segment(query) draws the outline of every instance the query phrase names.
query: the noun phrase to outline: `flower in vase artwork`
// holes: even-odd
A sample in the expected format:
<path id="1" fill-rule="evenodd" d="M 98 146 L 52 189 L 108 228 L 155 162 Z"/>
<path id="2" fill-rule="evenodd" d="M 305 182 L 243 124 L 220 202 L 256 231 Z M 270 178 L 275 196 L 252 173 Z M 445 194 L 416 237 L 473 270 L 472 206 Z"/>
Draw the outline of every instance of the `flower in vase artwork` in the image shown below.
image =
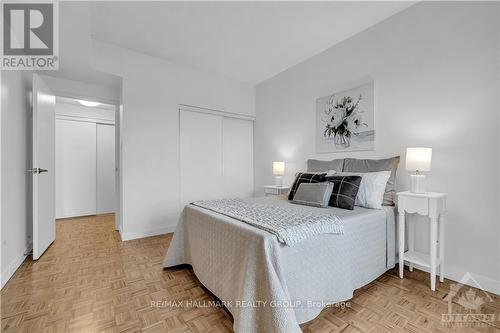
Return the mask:
<path id="1" fill-rule="evenodd" d="M 370 150 L 374 149 L 375 130 L 374 129 L 374 100 L 373 81 L 354 88 L 317 99 L 316 104 L 317 122 L 316 141 L 318 153 Z"/>

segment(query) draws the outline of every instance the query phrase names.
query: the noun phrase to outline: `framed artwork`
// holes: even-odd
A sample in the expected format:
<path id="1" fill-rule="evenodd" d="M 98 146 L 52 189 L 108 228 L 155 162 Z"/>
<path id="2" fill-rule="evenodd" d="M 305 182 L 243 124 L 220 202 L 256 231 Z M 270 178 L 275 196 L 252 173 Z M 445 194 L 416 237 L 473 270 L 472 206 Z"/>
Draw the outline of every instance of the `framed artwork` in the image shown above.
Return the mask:
<path id="1" fill-rule="evenodd" d="M 353 151 L 374 150 L 375 142 L 374 113 L 374 81 L 343 91 L 327 96 L 316 99 L 316 149 L 318 153 L 345 152 Z"/>

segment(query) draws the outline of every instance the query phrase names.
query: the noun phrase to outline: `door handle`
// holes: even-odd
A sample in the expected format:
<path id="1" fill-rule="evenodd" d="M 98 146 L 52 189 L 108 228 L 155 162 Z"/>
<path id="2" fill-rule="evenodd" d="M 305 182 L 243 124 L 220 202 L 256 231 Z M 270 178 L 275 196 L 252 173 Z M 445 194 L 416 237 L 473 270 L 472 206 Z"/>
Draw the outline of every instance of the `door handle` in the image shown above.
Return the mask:
<path id="1" fill-rule="evenodd" d="M 33 174 L 39 174 L 44 172 L 48 172 L 48 170 L 46 169 L 37 168 L 34 168 L 26 170 L 26 172 L 29 172 Z"/>

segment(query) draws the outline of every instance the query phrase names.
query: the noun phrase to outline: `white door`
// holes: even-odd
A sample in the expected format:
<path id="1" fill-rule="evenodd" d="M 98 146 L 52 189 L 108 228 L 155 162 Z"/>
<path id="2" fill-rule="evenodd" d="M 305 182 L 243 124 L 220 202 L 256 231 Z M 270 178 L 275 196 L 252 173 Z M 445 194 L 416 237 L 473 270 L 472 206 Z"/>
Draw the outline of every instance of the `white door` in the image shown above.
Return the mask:
<path id="1" fill-rule="evenodd" d="M 253 172 L 253 121 L 228 117 L 223 117 L 223 155 L 224 193 L 229 197 L 238 197 L 243 198 L 253 196 L 254 189 Z"/>
<path id="2" fill-rule="evenodd" d="M 210 113 L 180 110 L 180 131 L 181 205 L 183 206 L 193 201 L 198 200 L 238 197 L 251 197 L 253 193 L 253 121 L 239 118 Z"/>
<path id="3" fill-rule="evenodd" d="M 180 149 L 181 187 L 181 205 L 183 206 L 195 200 L 200 200 L 220 198 L 223 194 L 222 145 L 222 117 L 215 115 L 198 112 L 184 111 L 180 111 Z"/>
<path id="4" fill-rule="evenodd" d="M 97 214 L 111 213 L 115 211 L 115 126 L 106 124 L 97 124 Z"/>
<path id="5" fill-rule="evenodd" d="M 33 121 L 32 128 L 33 148 L 32 155 L 33 167 L 32 172 L 33 176 L 33 259 L 37 260 L 55 239 L 55 126 L 55 97 L 41 76 L 33 74 Z"/>
<path id="6" fill-rule="evenodd" d="M 95 215 L 97 210 L 96 179 L 96 123 L 62 119 L 56 119 L 56 218 L 62 218 L 91 215 Z"/>

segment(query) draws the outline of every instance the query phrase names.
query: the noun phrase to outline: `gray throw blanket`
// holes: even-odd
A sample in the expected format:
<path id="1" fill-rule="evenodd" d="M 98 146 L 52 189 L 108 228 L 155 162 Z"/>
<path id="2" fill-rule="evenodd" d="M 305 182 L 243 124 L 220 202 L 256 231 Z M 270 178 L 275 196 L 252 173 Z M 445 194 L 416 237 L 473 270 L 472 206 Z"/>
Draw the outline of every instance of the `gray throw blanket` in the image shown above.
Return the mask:
<path id="1" fill-rule="evenodd" d="M 280 242 L 290 246 L 300 242 L 312 236 L 328 233 L 335 234 L 344 234 L 343 223 L 337 215 L 330 213 L 320 213 L 312 211 L 245 201 L 240 199 L 221 199 L 217 200 L 206 200 L 193 202 L 192 205 L 207 209 L 233 218 L 269 232 L 275 235 Z"/>

